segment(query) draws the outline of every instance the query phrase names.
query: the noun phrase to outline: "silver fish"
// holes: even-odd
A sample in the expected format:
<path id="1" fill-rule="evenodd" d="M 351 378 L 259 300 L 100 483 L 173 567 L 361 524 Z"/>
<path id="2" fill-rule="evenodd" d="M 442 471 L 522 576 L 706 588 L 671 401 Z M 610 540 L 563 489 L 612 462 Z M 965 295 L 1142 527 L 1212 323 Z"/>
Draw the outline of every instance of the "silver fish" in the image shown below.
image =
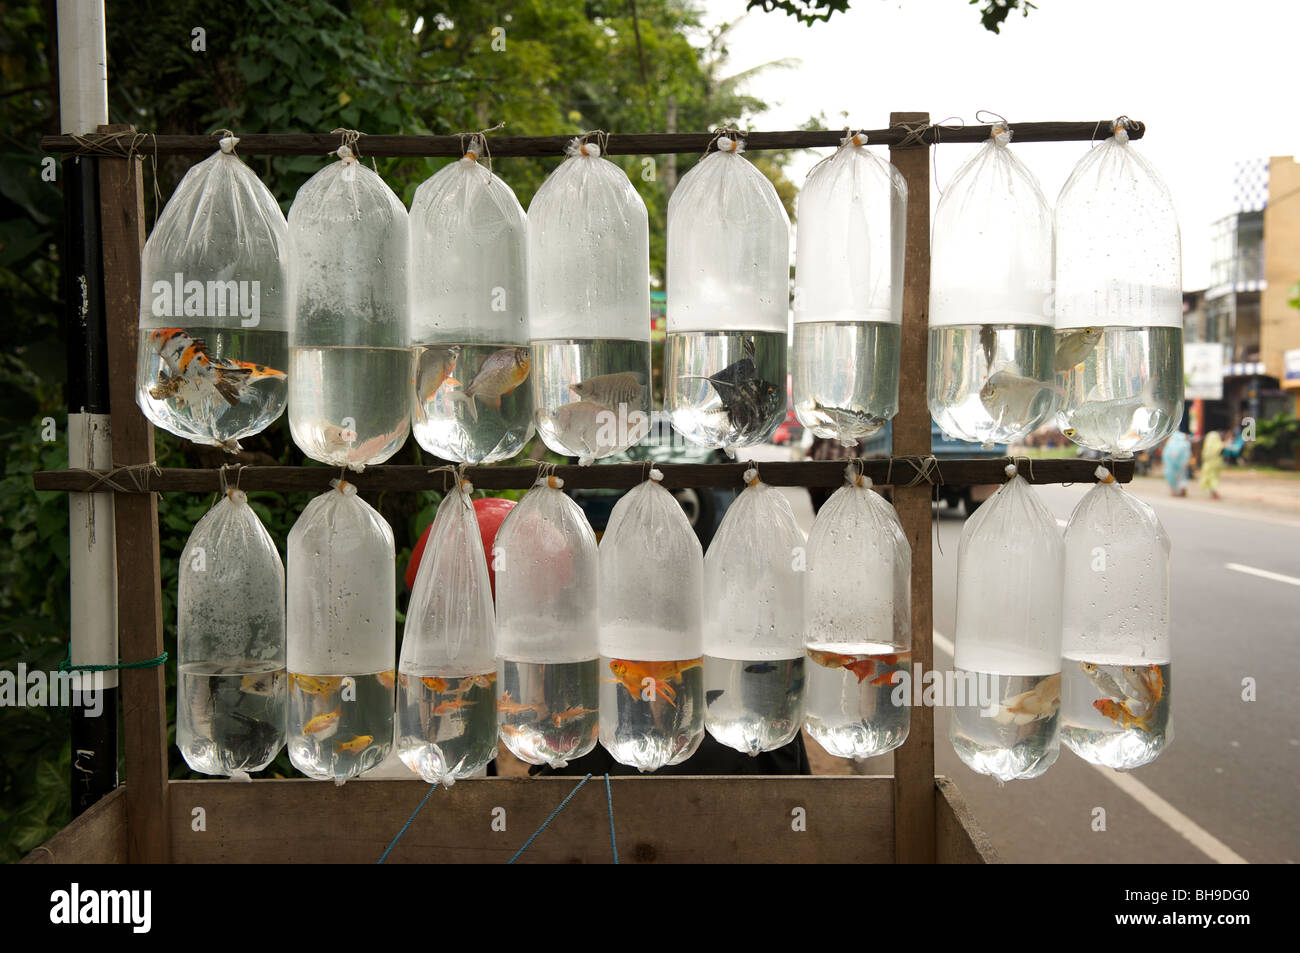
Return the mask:
<path id="1" fill-rule="evenodd" d="M 1085 328 L 1077 331 L 1073 331 L 1062 336 L 1057 345 L 1055 355 L 1055 371 L 1066 372 L 1083 362 L 1096 346 L 1103 333 L 1103 328 Z"/>
<path id="2" fill-rule="evenodd" d="M 572 385 L 571 389 L 584 401 L 601 405 L 606 408 L 615 409 L 621 404 L 626 404 L 629 410 L 639 408 L 645 388 L 641 376 L 635 372 L 619 372 L 591 377 Z"/>

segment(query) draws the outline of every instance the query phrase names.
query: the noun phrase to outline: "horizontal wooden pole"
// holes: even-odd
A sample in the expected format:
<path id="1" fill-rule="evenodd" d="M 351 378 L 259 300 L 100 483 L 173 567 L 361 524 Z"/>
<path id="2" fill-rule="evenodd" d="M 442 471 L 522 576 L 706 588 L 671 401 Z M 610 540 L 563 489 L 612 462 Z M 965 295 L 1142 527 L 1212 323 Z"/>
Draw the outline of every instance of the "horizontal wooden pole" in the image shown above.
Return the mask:
<path id="1" fill-rule="evenodd" d="M 133 137 L 98 135 L 78 137 L 55 135 L 42 137 L 41 146 L 45 152 L 156 155 L 185 154 L 204 155 L 215 151 L 222 132 L 208 135 L 164 135 L 138 134 Z M 615 133 L 602 141 L 606 155 L 652 155 L 702 153 L 713 148 L 714 133 Z M 461 156 L 466 138 L 456 135 L 362 135 L 354 148 L 361 156 L 404 157 Z M 241 133 L 236 151 L 243 154 L 286 155 L 327 155 L 341 145 L 340 135 L 289 133 L 277 134 Z M 929 127 L 915 133 L 902 126 L 864 131 L 873 145 L 900 145 L 906 140 L 922 143 L 979 143 L 990 137 L 991 125 L 954 126 Z M 1107 138 L 1111 133 L 1111 119 L 1082 122 L 1030 122 L 1009 124 L 1016 142 L 1088 141 Z M 748 151 L 837 147 L 844 135 L 844 130 L 793 130 L 742 134 Z M 486 136 L 491 157 L 562 155 L 573 135 L 553 136 Z M 1130 122 L 1129 138 L 1140 139 L 1145 131 L 1144 123 Z"/>
<path id="2" fill-rule="evenodd" d="M 328 467 L 250 466 L 239 469 L 166 469 L 124 468 L 118 471 L 63 470 L 38 472 L 33 477 L 35 489 L 78 492 L 111 491 L 126 493 L 220 491 L 223 471 L 228 485 L 243 489 L 286 492 L 324 491 L 341 471 Z M 764 483 L 779 486 L 834 487 L 844 484 L 847 460 L 709 464 L 656 464 L 666 487 L 742 488 L 744 471 L 754 465 Z M 926 471 L 934 484 L 970 485 L 1003 483 L 1008 458 L 939 460 L 927 467 L 925 456 L 862 460 L 862 473 L 878 485 L 908 485 Z M 405 492 L 446 489 L 454 475 L 448 471 L 410 465 L 380 465 L 366 468 L 362 473 L 345 473 L 345 479 L 364 491 Z M 624 463 L 588 466 L 558 466 L 554 472 L 570 489 L 628 489 L 646 480 L 650 464 Z M 1035 459 L 1015 458 L 1020 473 L 1030 484 L 1095 483 L 1096 460 Z M 476 488 L 487 490 L 525 489 L 537 482 L 537 466 L 468 466 L 464 474 Z M 1133 460 L 1108 462 L 1118 482 L 1130 482 L 1133 474 Z"/>

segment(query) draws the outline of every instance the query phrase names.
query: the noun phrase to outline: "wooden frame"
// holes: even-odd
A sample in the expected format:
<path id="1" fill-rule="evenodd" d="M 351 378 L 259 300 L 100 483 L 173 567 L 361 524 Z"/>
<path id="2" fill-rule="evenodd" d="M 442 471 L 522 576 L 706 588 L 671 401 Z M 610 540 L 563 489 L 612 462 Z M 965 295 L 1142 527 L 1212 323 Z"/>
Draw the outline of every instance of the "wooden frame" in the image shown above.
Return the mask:
<path id="1" fill-rule="evenodd" d="M 933 710 L 915 706 L 908 741 L 894 752 L 894 777 L 656 777 L 611 779 L 623 860 L 987 862 L 996 858 L 950 781 L 934 776 Z M 355 781 L 340 787 L 309 781 L 168 781 L 163 670 L 124 670 L 126 783 L 27 858 L 31 860 L 166 862 L 375 860 L 428 788 L 420 781 Z M 930 447 L 930 420 L 924 394 L 929 296 L 929 151 L 931 142 L 981 142 L 991 127 L 932 128 L 927 112 L 897 112 L 888 129 L 869 132 L 871 143 L 886 143 L 909 188 L 903 304 L 900 408 L 893 427 L 895 458 L 865 464 L 874 482 L 894 485 L 894 503 L 912 548 L 913 662 L 932 666 L 931 486 L 919 476 Z M 118 475 L 63 471 L 35 475 L 37 489 L 117 491 L 118 611 L 121 657 L 146 660 L 163 652 L 156 491 L 216 491 L 222 471 L 153 469 L 153 433 L 134 401 L 132 375 L 117 374 L 111 395 L 114 465 Z M 217 136 L 140 136 L 129 127 L 103 127 L 95 138 L 48 137 L 41 142 L 49 150 L 99 153 L 109 360 L 118 368 L 136 367 L 140 257 L 145 235 L 140 156 L 155 153 L 206 154 L 214 150 Z M 393 860 L 476 861 L 506 859 L 574 786 L 571 778 L 465 780 L 436 795 L 393 853 Z M 609 854 L 603 787 L 592 779 L 525 857 L 532 860 L 608 860 Z M 257 467 L 240 472 L 244 489 L 323 490 L 336 471 L 324 468 Z M 618 135 L 605 142 L 607 154 L 698 152 L 710 147 L 708 134 Z M 459 155 L 460 137 L 364 136 L 358 145 L 364 155 Z M 348 478 L 364 488 L 398 490 L 442 488 L 444 476 L 419 467 L 379 466 Z M 843 463 L 762 463 L 764 481 L 780 485 L 837 486 L 843 481 Z M 334 135 L 247 135 L 238 146 L 243 153 L 324 154 L 339 143 Z M 1086 141 L 1110 135 L 1110 122 L 1010 124 L 1018 141 Z M 739 486 L 744 463 L 661 467 L 670 486 Z M 643 479 L 644 465 L 559 469 L 572 486 L 629 487 Z M 1095 464 L 1085 461 L 1041 461 L 1021 469 L 1031 483 L 1092 482 Z M 747 134 L 749 149 L 838 146 L 840 132 L 814 131 Z M 558 155 L 571 137 L 491 137 L 492 155 Z M 1004 460 L 963 460 L 942 464 L 938 481 L 1001 482 Z M 469 470 L 475 485 L 492 489 L 532 485 L 532 467 L 476 467 Z M 489 829 L 492 807 L 505 807 L 509 838 Z M 807 831 L 792 830 L 791 811 L 806 808 Z M 1112 465 L 1121 483 L 1132 478 L 1132 463 Z M 1130 138 L 1142 136 L 1142 123 L 1132 123 Z"/>

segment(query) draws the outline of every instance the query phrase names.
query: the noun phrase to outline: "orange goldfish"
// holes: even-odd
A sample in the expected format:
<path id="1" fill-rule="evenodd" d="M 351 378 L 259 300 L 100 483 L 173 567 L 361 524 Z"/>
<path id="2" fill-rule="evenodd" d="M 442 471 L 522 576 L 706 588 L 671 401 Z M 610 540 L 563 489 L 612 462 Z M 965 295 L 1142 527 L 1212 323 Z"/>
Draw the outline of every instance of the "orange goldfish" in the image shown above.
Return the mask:
<path id="1" fill-rule="evenodd" d="M 316 715 L 307 722 L 303 729 L 304 734 L 317 734 L 335 727 L 342 715 L 341 705 L 333 711 Z"/>
<path id="2" fill-rule="evenodd" d="M 443 702 L 434 708 L 432 713 L 439 716 L 446 715 L 456 710 L 471 704 L 468 700 L 458 699 L 460 700 L 451 700 Z"/>
<path id="3" fill-rule="evenodd" d="M 394 670 L 377 673 L 376 678 L 384 689 L 390 689 L 394 688 L 395 682 L 395 674 Z"/>
<path id="4" fill-rule="evenodd" d="M 852 672 L 857 677 L 859 684 L 874 671 L 875 662 L 870 656 L 840 654 L 811 649 L 807 652 L 814 662 L 826 668 L 844 668 Z"/>
<path id="5" fill-rule="evenodd" d="M 477 422 L 478 416 L 477 401 L 481 401 L 494 409 L 500 409 L 502 397 L 512 392 L 522 384 L 529 374 L 531 359 L 530 349 L 525 347 L 507 347 L 495 351 L 483 361 L 474 377 L 462 391 L 450 395 L 454 399 L 467 401 L 471 418 Z"/>
<path id="6" fill-rule="evenodd" d="M 1125 703 L 1108 698 L 1095 700 L 1092 706 L 1104 716 L 1110 719 L 1116 724 L 1126 728 L 1145 729 L 1146 724 L 1145 720 L 1133 714 Z"/>
<path id="7" fill-rule="evenodd" d="M 346 751 L 350 753 L 356 753 L 362 751 L 374 740 L 372 735 L 358 735 L 349 741 L 344 743 L 336 743 L 337 748 L 341 751 Z"/>
<path id="8" fill-rule="evenodd" d="M 878 687 L 891 684 L 893 676 L 896 673 L 894 669 L 887 668 L 886 670 L 876 677 L 870 680 L 869 685 Z M 862 682 L 860 677 L 859 682 Z"/>
<path id="9" fill-rule="evenodd" d="M 509 691 L 507 689 L 500 697 L 497 702 L 497 708 L 498 712 L 508 715 L 519 714 L 525 711 L 537 711 L 538 705 L 525 705 L 512 699 Z"/>
<path id="10" fill-rule="evenodd" d="M 592 713 L 596 713 L 599 709 L 588 709 L 578 706 L 576 706 L 552 716 L 552 720 L 556 727 L 560 727 L 564 722 L 583 715 Z"/>
<path id="11" fill-rule="evenodd" d="M 686 671 L 703 666 L 703 656 L 692 659 L 676 661 L 654 662 L 644 662 L 640 663 L 643 669 L 658 680 L 668 680 L 677 678 Z"/>
<path id="12" fill-rule="evenodd" d="M 649 678 L 653 684 L 654 692 L 675 708 L 675 690 L 665 682 L 657 678 L 640 663 L 625 660 L 615 659 L 610 661 L 609 668 L 616 677 L 615 681 L 620 684 L 635 698 L 639 698 L 645 678 Z"/>
<path id="13" fill-rule="evenodd" d="M 292 683 L 307 693 L 322 696 L 328 696 L 338 691 L 342 682 L 341 677 L 316 677 L 294 673 L 290 673 L 290 678 Z"/>
<path id="14" fill-rule="evenodd" d="M 495 684 L 496 676 L 495 672 L 480 674 L 467 677 L 461 682 L 460 691 L 466 691 L 470 686 L 486 689 L 490 688 Z"/>
<path id="15" fill-rule="evenodd" d="M 442 693 L 448 691 L 448 684 L 446 680 L 440 677 L 430 677 L 421 677 L 422 683 L 433 692 Z"/>
<path id="16" fill-rule="evenodd" d="M 267 378 L 286 380 L 286 373 L 256 363 L 213 357 L 204 341 L 191 337 L 181 328 L 164 328 L 153 331 L 150 337 L 158 355 L 166 366 L 149 392 L 154 400 L 163 400 L 174 397 L 185 403 L 192 404 L 214 393 L 234 407 L 245 395 L 245 388 L 252 382 Z"/>
<path id="17" fill-rule="evenodd" d="M 1148 710 L 1154 707 L 1164 695 L 1164 679 L 1159 665 L 1151 664 L 1146 666 L 1126 666 L 1121 669 L 1121 673 L 1129 689 L 1128 696 L 1143 703 Z"/>

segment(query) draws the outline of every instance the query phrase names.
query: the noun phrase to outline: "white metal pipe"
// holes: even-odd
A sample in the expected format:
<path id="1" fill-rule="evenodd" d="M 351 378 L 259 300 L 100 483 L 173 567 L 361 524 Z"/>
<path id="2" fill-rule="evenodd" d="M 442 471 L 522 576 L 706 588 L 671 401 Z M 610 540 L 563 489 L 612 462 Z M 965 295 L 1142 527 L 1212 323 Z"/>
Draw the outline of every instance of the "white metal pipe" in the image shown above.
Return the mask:
<path id="1" fill-rule="evenodd" d="M 97 126 L 108 122 L 105 16 L 103 0 L 57 0 L 60 110 L 61 128 L 64 134 L 81 135 L 95 132 Z"/>

